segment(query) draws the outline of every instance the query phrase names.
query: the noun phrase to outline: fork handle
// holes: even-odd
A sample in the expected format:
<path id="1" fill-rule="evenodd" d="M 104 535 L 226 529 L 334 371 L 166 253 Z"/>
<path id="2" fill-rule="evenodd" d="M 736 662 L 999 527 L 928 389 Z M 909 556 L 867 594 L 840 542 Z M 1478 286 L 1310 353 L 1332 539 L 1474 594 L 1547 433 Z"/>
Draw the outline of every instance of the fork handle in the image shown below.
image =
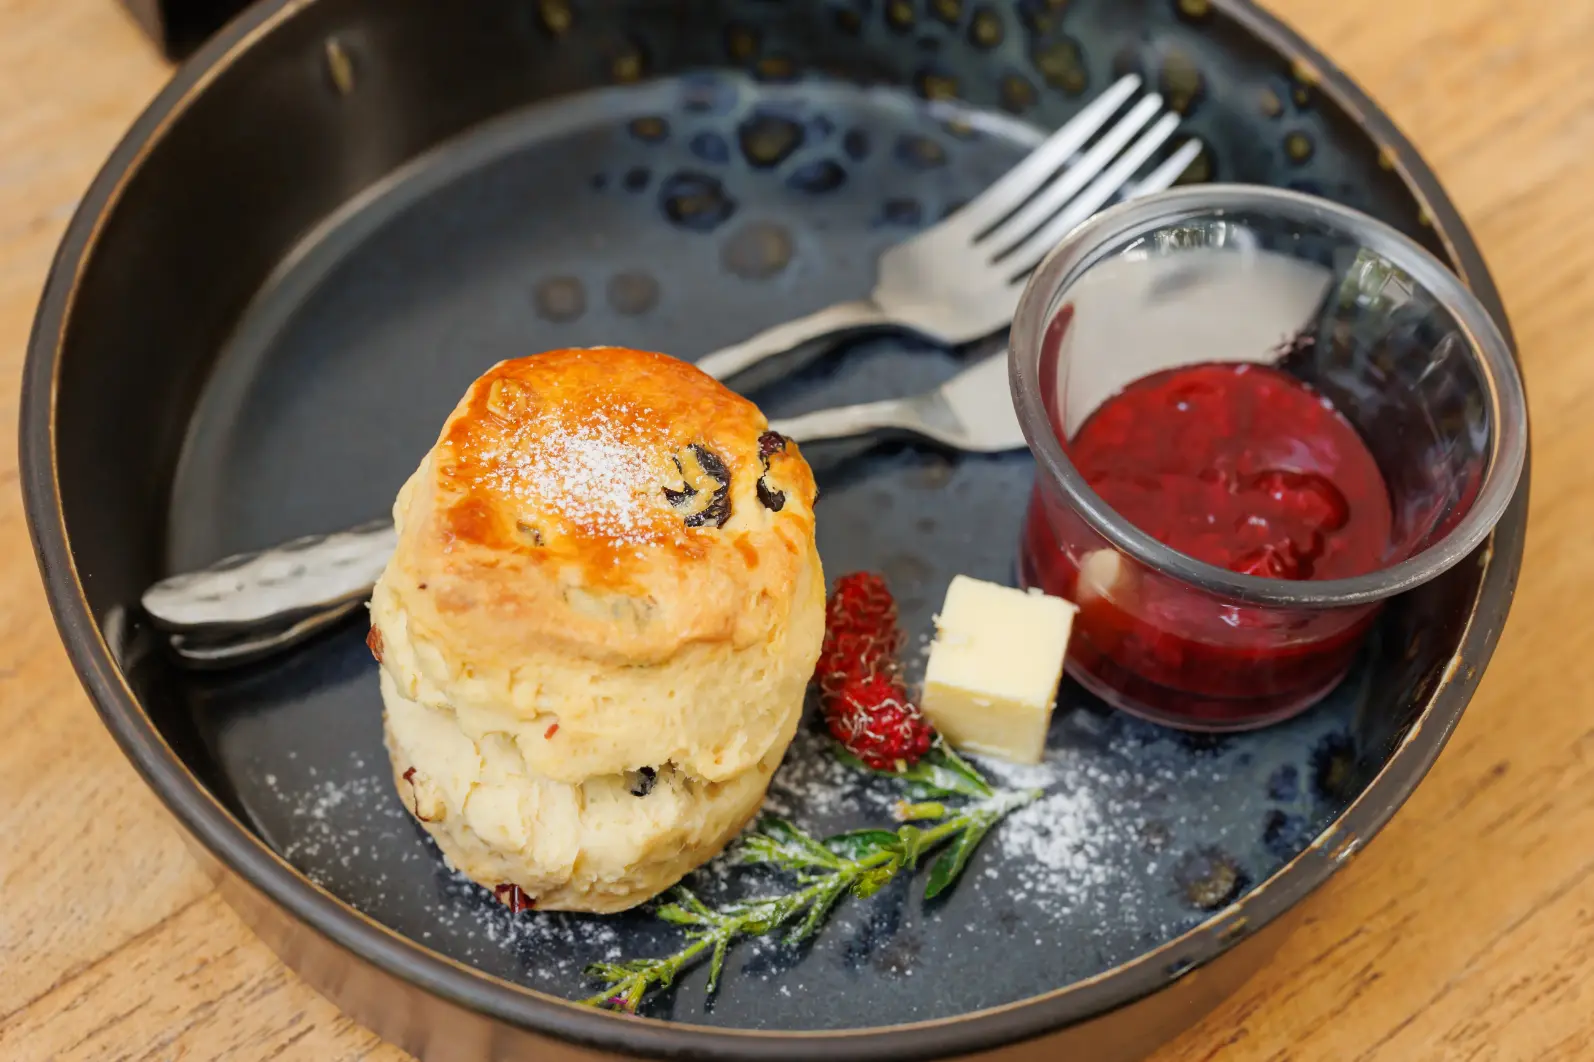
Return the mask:
<path id="1" fill-rule="evenodd" d="M 204 568 L 167 577 L 148 589 L 140 601 L 157 626 L 169 631 L 247 633 L 293 615 L 337 611 L 367 595 L 395 547 L 396 532 L 390 520 L 379 520 L 337 533 L 300 538 L 262 551 L 231 556 Z M 830 409 L 770 423 L 770 428 L 800 443 L 858 435 L 897 424 L 903 400 L 886 400 Z M 241 647 L 220 645 L 210 650 L 208 659 L 221 660 Z"/>
<path id="2" fill-rule="evenodd" d="M 157 626 L 170 633 L 181 657 L 198 667 L 215 668 L 255 659 L 297 643 L 365 598 L 394 548 L 396 533 L 391 521 L 383 520 L 329 535 L 311 536 L 258 552 L 233 556 L 200 570 L 167 577 L 146 591 L 141 602 Z M 843 438 L 901 425 L 905 400 L 885 400 L 819 411 L 770 423 L 769 428 L 799 442 Z"/>
<path id="3" fill-rule="evenodd" d="M 157 626 L 172 631 L 219 633 L 247 631 L 277 622 L 285 617 L 336 610 L 367 595 L 397 544 L 393 522 L 383 519 L 331 534 L 307 536 L 264 550 L 231 556 L 200 570 L 170 576 L 147 589 L 140 602 Z"/>
<path id="4" fill-rule="evenodd" d="M 872 301 L 866 299 L 837 303 L 806 316 L 774 326 L 744 341 L 708 354 L 696 362 L 697 367 L 716 379 L 722 380 L 738 373 L 768 358 L 793 349 L 811 341 L 844 332 L 890 324 L 892 320 Z"/>
<path id="5" fill-rule="evenodd" d="M 905 399 L 889 399 L 820 410 L 769 423 L 770 429 L 801 443 L 852 437 L 883 429 L 904 426 Z"/>
<path id="6" fill-rule="evenodd" d="M 253 554 L 234 556 L 199 571 L 169 577 L 149 589 L 142 598 L 143 607 L 157 625 L 180 636 L 176 642 L 179 653 L 200 666 L 215 667 L 250 659 L 289 646 L 319 627 L 318 617 L 344 613 L 349 603 L 366 596 L 394 547 L 395 530 L 386 520 L 331 535 L 311 537 Z M 697 365 L 717 377 L 729 375 L 809 341 L 842 332 L 891 323 L 890 318 L 870 300 L 838 303 L 811 315 L 770 329 L 744 342 L 706 356 Z M 860 434 L 896 423 L 887 413 L 902 403 L 886 401 L 809 414 L 770 427 L 801 442 Z M 301 617 L 301 621 L 262 640 L 252 633 L 279 623 L 286 617 Z M 203 636 L 189 648 L 183 639 L 193 635 Z"/>

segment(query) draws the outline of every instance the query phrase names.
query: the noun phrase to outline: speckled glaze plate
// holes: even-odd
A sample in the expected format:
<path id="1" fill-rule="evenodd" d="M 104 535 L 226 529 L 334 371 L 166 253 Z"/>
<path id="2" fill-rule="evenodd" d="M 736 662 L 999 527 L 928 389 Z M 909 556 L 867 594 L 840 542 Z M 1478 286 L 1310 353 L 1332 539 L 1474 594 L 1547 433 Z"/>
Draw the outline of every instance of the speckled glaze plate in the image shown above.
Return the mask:
<path id="1" fill-rule="evenodd" d="M 994 831 L 951 893 L 930 903 L 906 874 L 873 900 L 847 902 L 810 946 L 751 943 L 735 950 L 717 995 L 697 969 L 630 1019 L 576 1007 L 589 961 L 663 951 L 679 934 L 643 910 L 617 917 L 511 913 L 447 868 L 394 794 L 383 749 L 375 670 L 356 622 L 270 663 L 219 675 L 182 672 L 130 606 L 164 572 L 382 515 L 465 385 L 495 360 L 550 348 L 619 343 L 695 357 L 775 323 L 869 290 L 878 252 L 966 202 L 1115 76 L 1133 69 L 1160 88 L 1206 148 L 1186 178 L 1267 182 L 1326 195 L 1379 216 L 1444 254 L 1490 305 L 1499 305 L 1472 243 L 1419 158 L 1358 91 L 1283 28 L 1236 0 L 725 0 L 718 2 L 322 0 L 261 4 L 194 57 L 119 147 L 70 228 L 42 307 L 29 361 L 22 427 L 24 481 L 42 566 L 66 641 L 111 730 L 188 830 L 244 915 L 292 964 L 361 1020 L 429 1059 L 655 1056 L 920 1058 L 1006 1049 L 1016 1057 L 1136 1058 L 1207 1011 L 1272 952 L 1292 909 L 1390 816 L 1438 754 L 1499 634 L 1519 562 L 1527 485 L 1479 556 L 1391 607 L 1358 670 L 1323 705 L 1286 724 L 1243 736 L 1189 737 L 1127 719 L 1066 685 L 1043 767 L 990 772 L 1047 794 Z M 1009 581 L 1033 467 L 1027 454 L 969 458 L 898 440 L 807 447 L 822 490 L 818 542 L 828 573 L 880 569 L 898 593 L 911 644 L 921 645 L 952 574 Z M 876 336 L 788 361 L 738 382 L 772 417 L 927 388 L 1002 342 L 954 353 L 902 336 Z M 895 787 L 848 772 L 806 727 L 775 780 L 769 804 L 817 833 L 888 821 Z M 769 884 L 720 863 L 689 880 L 709 896 Z"/>

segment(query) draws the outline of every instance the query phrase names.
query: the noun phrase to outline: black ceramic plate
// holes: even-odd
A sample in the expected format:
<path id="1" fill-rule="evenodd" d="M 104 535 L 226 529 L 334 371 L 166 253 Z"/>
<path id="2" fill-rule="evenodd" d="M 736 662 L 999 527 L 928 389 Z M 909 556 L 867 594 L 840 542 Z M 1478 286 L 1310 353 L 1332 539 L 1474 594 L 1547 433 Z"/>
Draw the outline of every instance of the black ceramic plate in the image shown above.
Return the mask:
<path id="1" fill-rule="evenodd" d="M 1206 0 L 739 2 L 676 5 L 323 0 L 262 6 L 196 57 L 118 151 L 69 232 L 31 351 L 23 431 L 30 509 L 55 608 L 77 663 L 123 745 L 231 879 L 241 906 L 280 950 L 360 1017 L 413 1048 L 446 1057 L 474 1035 L 510 1054 L 522 1029 L 615 1051 L 809 1058 L 821 1042 L 800 1034 L 853 1030 L 826 1050 L 888 1058 L 966 1052 L 1064 1028 L 1092 1058 L 1131 1058 L 1207 1009 L 1271 947 L 1252 938 L 1338 866 L 1411 790 L 1453 724 L 1501 626 L 1520 554 L 1525 486 L 1490 548 L 1389 610 L 1366 658 L 1335 696 L 1295 721 L 1254 734 L 1196 739 L 1132 721 L 1065 687 L 1044 768 L 992 772 L 1048 793 L 989 837 L 952 894 L 928 904 L 909 875 L 869 902 L 847 902 L 811 947 L 752 944 L 736 950 L 717 996 L 696 970 L 632 1021 L 559 1005 L 588 993 L 586 962 L 663 950 L 680 936 L 642 911 L 610 919 L 537 913 L 516 917 L 446 868 L 391 789 L 374 670 L 357 623 L 267 664 L 219 676 L 182 673 L 127 607 L 161 572 L 382 515 L 466 383 L 498 359 L 566 345 L 624 344 L 694 356 L 870 287 L 877 253 L 969 199 L 1118 73 L 1134 69 L 1159 86 L 1208 148 L 1188 178 L 1259 181 L 1320 193 L 1370 212 L 1424 240 L 1494 300 L 1470 241 L 1407 146 L 1342 79 L 1252 8 Z M 818 545 L 829 573 L 878 568 L 891 579 L 916 644 L 954 573 L 1008 581 L 1032 470 L 1028 456 L 966 457 L 893 442 L 808 447 L 823 492 Z M 832 350 L 749 390 L 772 416 L 914 391 L 945 379 L 970 355 L 880 336 Z M 770 804 L 816 832 L 887 821 L 894 788 L 850 774 L 805 730 L 776 779 Z M 708 893 L 747 887 L 745 874 L 718 865 L 690 880 Z"/>

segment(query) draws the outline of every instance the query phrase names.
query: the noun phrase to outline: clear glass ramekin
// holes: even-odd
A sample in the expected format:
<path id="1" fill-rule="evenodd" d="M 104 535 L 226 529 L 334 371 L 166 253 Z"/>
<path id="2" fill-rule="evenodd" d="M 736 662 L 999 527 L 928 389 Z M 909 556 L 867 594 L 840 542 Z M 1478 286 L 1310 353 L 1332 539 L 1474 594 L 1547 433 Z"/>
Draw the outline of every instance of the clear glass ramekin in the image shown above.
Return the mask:
<path id="1" fill-rule="evenodd" d="M 1174 190 L 1110 208 L 1076 230 L 1035 270 L 1019 303 L 1011 335 L 1011 383 L 1016 409 L 1039 468 L 1020 547 L 1020 581 L 1080 604 L 1067 669 L 1082 684 L 1122 710 L 1187 730 L 1239 730 L 1279 721 L 1314 703 L 1343 679 L 1383 601 L 1443 573 L 1475 549 L 1492 530 L 1515 490 L 1524 462 L 1527 426 L 1523 385 L 1506 342 L 1483 306 L 1439 260 L 1401 233 L 1361 213 L 1314 197 L 1265 187 L 1209 185 Z M 1362 436 L 1389 488 L 1394 528 L 1381 568 L 1368 574 L 1329 580 L 1289 580 L 1239 574 L 1179 553 L 1124 519 L 1095 493 L 1069 459 L 1069 441 L 1092 410 L 1132 381 L 1161 370 L 1214 361 L 1250 361 L 1291 373 L 1330 400 Z"/>

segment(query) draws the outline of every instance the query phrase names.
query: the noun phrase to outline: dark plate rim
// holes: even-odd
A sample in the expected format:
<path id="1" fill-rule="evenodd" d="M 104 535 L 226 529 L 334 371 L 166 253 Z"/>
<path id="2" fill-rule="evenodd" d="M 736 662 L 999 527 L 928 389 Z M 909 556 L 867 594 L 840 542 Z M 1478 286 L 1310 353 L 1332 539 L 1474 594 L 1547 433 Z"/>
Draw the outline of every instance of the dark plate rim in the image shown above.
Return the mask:
<path id="1" fill-rule="evenodd" d="M 115 148 L 75 211 L 49 272 L 28 347 L 20 404 L 19 463 L 29 530 L 52 612 L 71 660 L 105 724 L 140 774 L 186 829 L 214 858 L 301 924 L 385 971 L 447 1001 L 514 1026 L 602 1050 L 651 1055 L 805 1060 L 824 1046 L 857 1049 L 879 1059 L 917 1059 L 988 1050 L 1071 1025 L 1135 1002 L 1210 962 L 1312 893 L 1384 825 L 1426 774 L 1460 718 L 1500 635 L 1520 567 L 1529 480 L 1527 468 L 1502 524 L 1475 557 L 1486 567 L 1459 651 L 1429 694 L 1428 704 L 1383 768 L 1345 812 L 1300 855 L 1237 903 L 1165 945 L 1094 977 L 1031 999 L 941 1020 L 871 1029 L 791 1032 L 725 1029 L 604 1013 L 498 979 L 430 951 L 369 919 L 299 874 L 220 804 L 165 742 L 125 681 L 88 605 L 65 528 L 55 458 L 55 411 L 59 358 L 79 277 L 123 185 L 189 103 L 246 48 L 313 0 L 268 0 L 249 9 L 185 62 Z M 1248 0 L 1209 0 L 1261 40 L 1356 119 L 1392 161 L 1431 220 L 1461 278 L 1480 296 L 1511 341 L 1503 306 L 1472 237 L 1411 143 L 1354 83 L 1292 30 Z"/>

